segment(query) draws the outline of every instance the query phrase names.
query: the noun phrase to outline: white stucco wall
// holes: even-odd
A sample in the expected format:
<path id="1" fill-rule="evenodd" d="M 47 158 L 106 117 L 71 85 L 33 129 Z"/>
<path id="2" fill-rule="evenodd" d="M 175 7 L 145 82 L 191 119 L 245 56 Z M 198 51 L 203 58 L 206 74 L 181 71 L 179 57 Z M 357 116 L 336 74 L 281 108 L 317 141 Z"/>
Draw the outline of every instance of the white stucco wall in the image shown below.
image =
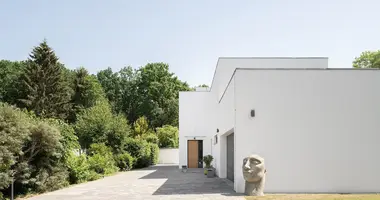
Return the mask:
<path id="1" fill-rule="evenodd" d="M 219 133 L 214 133 L 218 135 L 218 143 L 213 145 L 214 166 L 216 170 L 217 175 L 222 178 L 226 178 L 227 174 L 226 169 L 227 162 L 226 164 L 226 136 L 232 133 L 235 126 L 235 109 L 234 105 L 235 101 L 234 100 L 235 98 L 234 93 L 235 85 L 234 83 L 235 79 L 233 76 L 225 92 L 223 97 L 220 102 L 216 106 L 216 113 L 217 113 L 216 117 L 215 128 L 219 129 Z"/>
<path id="2" fill-rule="evenodd" d="M 214 76 L 212 83 L 211 90 L 217 94 L 215 96 L 219 101 L 227 86 L 236 68 L 328 68 L 328 58 L 322 57 L 314 57 L 309 58 L 297 57 L 283 57 L 273 58 L 269 57 L 259 58 L 255 57 L 239 58 L 240 57 L 234 58 L 222 57 L 218 60 Z"/>
<path id="3" fill-rule="evenodd" d="M 179 168 L 183 165 L 187 165 L 187 141 L 195 139 L 198 140 L 203 140 L 203 156 L 206 155 L 211 154 L 211 137 L 216 131 L 214 123 L 215 123 L 215 107 L 216 103 L 215 99 L 210 92 L 180 92 L 179 95 Z"/>
<path id="4" fill-rule="evenodd" d="M 158 165 L 159 164 L 179 164 L 179 149 L 177 148 L 160 148 L 159 153 Z"/>
<path id="5" fill-rule="evenodd" d="M 235 191 L 244 193 L 244 181 L 242 175 L 241 166 L 243 158 L 253 153 L 257 153 L 265 158 L 267 169 L 267 178 L 265 192 L 369 192 L 380 192 L 380 162 L 379 158 L 380 146 L 380 71 L 369 70 L 237 70 L 235 74 L 235 104 L 236 108 L 235 141 Z M 250 117 L 250 109 L 255 109 L 256 114 L 255 118 Z"/>

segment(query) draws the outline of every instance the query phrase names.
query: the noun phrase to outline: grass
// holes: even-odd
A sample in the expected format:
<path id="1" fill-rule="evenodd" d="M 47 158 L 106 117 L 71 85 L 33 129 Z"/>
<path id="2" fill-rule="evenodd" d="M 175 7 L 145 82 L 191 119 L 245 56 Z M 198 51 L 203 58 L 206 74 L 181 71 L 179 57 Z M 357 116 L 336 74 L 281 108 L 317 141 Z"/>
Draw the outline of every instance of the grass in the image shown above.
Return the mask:
<path id="1" fill-rule="evenodd" d="M 246 200 L 380 200 L 380 194 L 277 194 L 273 195 L 269 194 L 264 195 L 266 196 L 256 197 L 254 196 L 250 197 L 246 197 Z"/>

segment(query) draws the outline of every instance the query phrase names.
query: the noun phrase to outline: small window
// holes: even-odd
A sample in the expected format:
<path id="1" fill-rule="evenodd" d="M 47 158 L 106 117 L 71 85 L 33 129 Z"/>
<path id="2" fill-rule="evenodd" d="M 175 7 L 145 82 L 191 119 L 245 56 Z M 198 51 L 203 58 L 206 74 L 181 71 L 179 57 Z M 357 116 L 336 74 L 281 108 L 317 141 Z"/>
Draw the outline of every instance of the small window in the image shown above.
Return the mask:
<path id="1" fill-rule="evenodd" d="M 217 144 L 218 142 L 218 135 L 215 135 L 214 138 L 214 144 Z"/>

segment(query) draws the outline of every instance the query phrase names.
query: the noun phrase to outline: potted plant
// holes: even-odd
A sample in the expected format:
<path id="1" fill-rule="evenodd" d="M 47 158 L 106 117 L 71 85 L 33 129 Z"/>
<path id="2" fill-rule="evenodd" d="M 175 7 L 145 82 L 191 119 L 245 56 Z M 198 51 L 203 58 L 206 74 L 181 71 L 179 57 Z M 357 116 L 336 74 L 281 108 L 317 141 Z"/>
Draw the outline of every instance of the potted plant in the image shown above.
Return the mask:
<path id="1" fill-rule="evenodd" d="M 213 160 L 213 156 L 211 155 L 207 155 L 203 157 L 203 162 L 205 163 L 205 167 L 204 174 L 208 176 L 209 177 L 213 177 L 214 175 L 214 171 L 211 165 L 211 163 Z"/>
<path id="2" fill-rule="evenodd" d="M 187 166 L 186 165 L 182 165 L 182 172 L 186 173 L 187 171 Z"/>

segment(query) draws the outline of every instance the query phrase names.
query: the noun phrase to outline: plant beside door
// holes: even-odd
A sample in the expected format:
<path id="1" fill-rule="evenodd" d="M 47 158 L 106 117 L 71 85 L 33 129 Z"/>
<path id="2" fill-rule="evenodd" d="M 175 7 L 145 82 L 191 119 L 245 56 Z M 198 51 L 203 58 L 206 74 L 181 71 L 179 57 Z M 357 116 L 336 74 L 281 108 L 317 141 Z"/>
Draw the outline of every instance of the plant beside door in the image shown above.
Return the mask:
<path id="1" fill-rule="evenodd" d="M 211 163 L 213 160 L 213 156 L 211 155 L 207 155 L 203 157 L 203 161 L 205 164 L 204 174 L 208 176 L 206 177 L 214 177 L 215 175 L 214 169 L 213 168 L 211 164 Z"/>

